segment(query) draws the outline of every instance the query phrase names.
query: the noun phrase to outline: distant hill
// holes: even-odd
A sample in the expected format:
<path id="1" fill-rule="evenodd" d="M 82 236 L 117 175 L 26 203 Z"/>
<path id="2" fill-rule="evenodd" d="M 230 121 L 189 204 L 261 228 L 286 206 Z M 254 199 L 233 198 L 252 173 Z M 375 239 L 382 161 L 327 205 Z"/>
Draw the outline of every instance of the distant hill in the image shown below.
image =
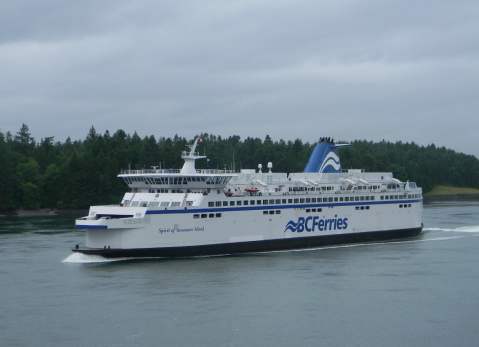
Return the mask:
<path id="1" fill-rule="evenodd" d="M 131 135 L 119 130 L 114 133 L 99 134 L 92 127 L 85 140 L 56 142 L 51 136 L 37 141 L 31 136 L 28 126 L 24 125 L 15 135 L 0 133 L 0 210 L 44 208 L 85 208 L 92 204 L 117 202 L 127 187 L 115 177 L 122 168 L 142 168 L 157 165 L 167 168 L 178 168 L 182 164 L 180 153 L 190 140 L 177 136 L 170 138 L 149 136 L 141 138 L 135 133 Z M 415 181 L 427 191 L 438 185 L 479 188 L 479 161 L 476 157 L 433 145 L 421 146 L 413 143 L 353 141 L 351 146 L 339 151 L 343 168 L 362 168 L 368 171 L 392 171 L 398 179 Z M 294 141 L 273 140 L 268 136 L 263 139 L 249 137 L 242 139 L 238 136 L 223 137 L 205 134 L 198 150 L 208 155 L 209 160 L 200 160 L 197 167 L 222 168 L 256 168 L 258 163 L 273 162 L 275 171 L 295 172 L 303 170 L 314 144 L 305 143 L 298 139 Z"/>

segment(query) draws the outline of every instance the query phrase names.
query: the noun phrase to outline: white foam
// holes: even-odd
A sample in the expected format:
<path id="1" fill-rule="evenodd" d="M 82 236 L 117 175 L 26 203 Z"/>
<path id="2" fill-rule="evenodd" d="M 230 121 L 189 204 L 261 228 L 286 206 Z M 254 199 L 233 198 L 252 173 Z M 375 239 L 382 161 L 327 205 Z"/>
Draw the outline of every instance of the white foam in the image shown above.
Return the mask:
<path id="1" fill-rule="evenodd" d="M 479 225 L 474 225 L 476 226 L 465 226 L 453 228 L 444 228 L 438 227 L 424 228 L 424 231 L 442 231 L 453 232 L 472 233 L 479 233 Z"/>
<path id="2" fill-rule="evenodd" d="M 64 263 L 102 263 L 118 261 L 123 261 L 128 259 L 130 258 L 107 258 L 97 255 L 88 255 L 76 252 L 71 254 L 62 261 Z"/>
<path id="3" fill-rule="evenodd" d="M 296 252 L 300 252 L 309 251 L 330 249 L 345 248 L 366 246 L 383 245 L 390 245 L 408 243 L 413 243 L 435 241 L 442 241 L 463 238 L 465 236 L 451 236 L 447 237 L 441 237 L 412 240 L 394 241 L 395 240 L 379 242 L 359 243 L 339 245 L 327 246 L 311 248 L 296 249 L 286 250 L 270 251 L 262 252 L 255 252 L 258 253 L 263 253 Z"/>

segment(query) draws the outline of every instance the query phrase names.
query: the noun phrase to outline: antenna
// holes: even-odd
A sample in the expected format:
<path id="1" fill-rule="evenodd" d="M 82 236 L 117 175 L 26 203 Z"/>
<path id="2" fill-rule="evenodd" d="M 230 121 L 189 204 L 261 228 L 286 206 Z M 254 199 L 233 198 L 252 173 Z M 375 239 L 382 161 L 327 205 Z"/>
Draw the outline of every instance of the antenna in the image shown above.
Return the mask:
<path id="1" fill-rule="evenodd" d="M 269 173 L 273 172 L 272 171 L 272 168 L 273 166 L 272 162 L 268 162 L 267 164 L 268 170 L 269 168 Z"/>

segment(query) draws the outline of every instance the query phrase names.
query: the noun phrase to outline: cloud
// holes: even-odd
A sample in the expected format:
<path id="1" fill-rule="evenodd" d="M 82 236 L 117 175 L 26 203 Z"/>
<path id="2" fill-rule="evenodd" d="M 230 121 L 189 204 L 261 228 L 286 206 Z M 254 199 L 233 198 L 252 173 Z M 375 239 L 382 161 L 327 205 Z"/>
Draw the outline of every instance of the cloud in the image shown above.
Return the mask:
<path id="1" fill-rule="evenodd" d="M 312 142 L 324 134 L 346 139 L 366 138 L 414 141 L 425 144 L 433 142 L 478 155 L 477 136 L 472 129 L 479 128 L 477 91 L 479 86 L 478 18 L 479 6 L 473 1 L 426 1 L 411 3 L 400 1 L 237 1 L 233 2 L 211 1 L 160 2 L 156 1 L 85 1 L 74 3 L 46 0 L 7 2 L 0 7 L 0 130 L 16 131 L 22 122 L 29 124 L 36 136 L 83 137 L 92 123 L 100 130 L 123 128 L 128 131 L 168 136 L 177 133 L 188 136 L 204 131 L 226 135 L 259 136 L 270 135 L 289 139 L 299 137 Z"/>

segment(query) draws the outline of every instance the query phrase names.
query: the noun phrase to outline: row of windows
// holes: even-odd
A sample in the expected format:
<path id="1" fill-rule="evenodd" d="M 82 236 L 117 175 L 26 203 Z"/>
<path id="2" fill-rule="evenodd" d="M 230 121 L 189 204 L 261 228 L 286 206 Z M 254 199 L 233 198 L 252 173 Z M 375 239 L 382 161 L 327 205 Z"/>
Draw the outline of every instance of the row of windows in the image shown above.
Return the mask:
<path id="1" fill-rule="evenodd" d="M 370 206 L 355 206 L 355 209 L 358 210 L 369 210 L 370 208 Z"/>
<path id="2" fill-rule="evenodd" d="M 151 202 L 143 201 L 133 201 L 125 200 L 122 206 L 129 207 L 160 207 L 164 208 L 169 207 L 178 207 L 182 204 L 178 201 L 168 202 L 170 201 L 157 202 L 159 201 L 149 201 Z M 193 202 L 191 201 L 187 201 L 187 206 L 191 206 Z"/>
<path id="3" fill-rule="evenodd" d="M 380 199 L 383 200 L 391 200 L 404 199 L 408 198 L 411 199 L 415 199 L 420 198 L 420 194 L 404 194 L 400 195 L 384 195 L 380 196 Z"/>
<path id="4" fill-rule="evenodd" d="M 263 213 L 263 215 L 268 215 L 281 214 L 281 211 L 279 210 L 264 210 Z"/>
<path id="5" fill-rule="evenodd" d="M 202 219 L 209 218 L 221 218 L 222 216 L 222 214 L 220 213 L 210 213 L 208 214 L 193 214 L 193 218 L 195 219 L 202 218 Z"/>
<path id="6" fill-rule="evenodd" d="M 313 213 L 318 212 L 322 212 L 322 209 L 320 208 L 313 208 L 311 209 L 307 209 L 305 210 L 307 214 L 308 213 L 313 212 Z"/>
<path id="7" fill-rule="evenodd" d="M 225 185 L 228 181 L 230 177 L 223 177 L 219 176 L 213 177 L 204 177 L 187 176 L 185 177 L 125 177 L 123 178 L 126 183 L 129 184 L 137 182 L 146 184 L 167 185 L 176 185 L 187 184 L 193 182 L 204 182 L 207 184 L 220 184 Z"/>
<path id="8" fill-rule="evenodd" d="M 409 204 L 401 204 L 400 203 L 399 208 L 409 208 L 413 205 Z"/>
<path id="9" fill-rule="evenodd" d="M 374 196 L 356 196 L 354 197 L 336 197 L 314 198 L 305 198 L 283 199 L 246 200 L 228 201 L 211 201 L 207 203 L 209 207 L 243 206 L 252 205 L 260 205 L 283 204 L 296 204 L 329 202 L 372 201 L 376 200 Z"/>

